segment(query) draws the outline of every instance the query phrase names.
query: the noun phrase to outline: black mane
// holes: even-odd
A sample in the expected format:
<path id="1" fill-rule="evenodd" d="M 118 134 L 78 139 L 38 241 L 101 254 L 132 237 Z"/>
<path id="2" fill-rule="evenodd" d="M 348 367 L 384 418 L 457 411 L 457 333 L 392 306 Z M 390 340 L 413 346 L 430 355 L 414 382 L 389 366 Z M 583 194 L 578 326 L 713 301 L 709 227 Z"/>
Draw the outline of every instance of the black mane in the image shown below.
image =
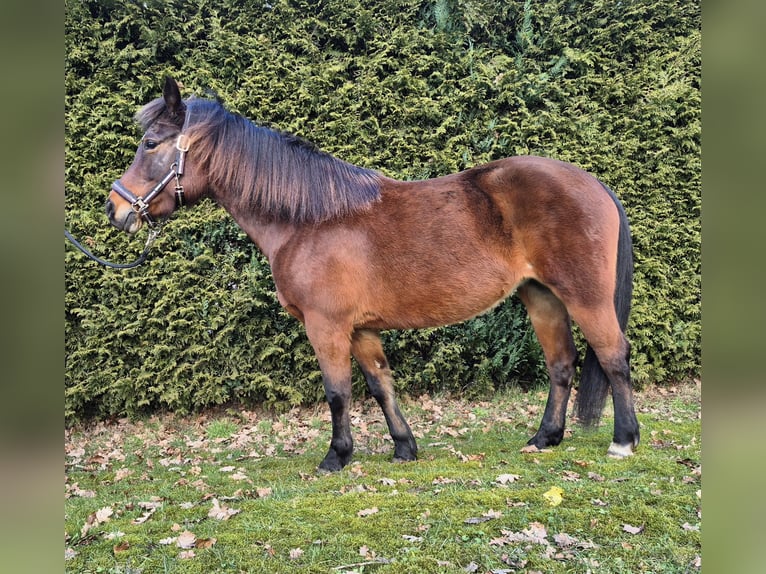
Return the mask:
<path id="1" fill-rule="evenodd" d="M 200 162 L 207 174 L 212 188 L 219 193 L 236 194 L 241 208 L 257 210 L 264 217 L 301 223 L 319 222 L 351 214 L 363 209 L 380 198 L 380 176 L 378 172 L 353 165 L 320 150 L 312 143 L 299 137 L 255 124 L 240 115 L 228 111 L 217 101 L 193 98 L 186 101 L 187 126 L 185 132 L 191 142 L 190 161 Z M 136 116 L 144 129 L 162 117 L 163 105 L 162 98 L 146 105 Z"/>

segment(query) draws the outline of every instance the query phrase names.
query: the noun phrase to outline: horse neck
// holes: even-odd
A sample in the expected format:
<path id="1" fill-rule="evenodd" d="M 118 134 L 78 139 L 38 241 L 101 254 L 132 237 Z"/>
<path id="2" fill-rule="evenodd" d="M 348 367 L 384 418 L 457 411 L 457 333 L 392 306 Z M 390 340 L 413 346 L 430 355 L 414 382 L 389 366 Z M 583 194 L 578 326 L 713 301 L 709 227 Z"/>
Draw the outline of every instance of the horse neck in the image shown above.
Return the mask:
<path id="1" fill-rule="evenodd" d="M 228 202 L 224 199 L 223 201 L 217 201 L 232 217 L 239 226 L 258 247 L 271 263 L 274 257 L 283 244 L 294 234 L 295 228 L 292 224 L 275 221 L 270 218 L 263 217 L 259 213 L 252 211 L 245 212 L 236 202 Z"/>

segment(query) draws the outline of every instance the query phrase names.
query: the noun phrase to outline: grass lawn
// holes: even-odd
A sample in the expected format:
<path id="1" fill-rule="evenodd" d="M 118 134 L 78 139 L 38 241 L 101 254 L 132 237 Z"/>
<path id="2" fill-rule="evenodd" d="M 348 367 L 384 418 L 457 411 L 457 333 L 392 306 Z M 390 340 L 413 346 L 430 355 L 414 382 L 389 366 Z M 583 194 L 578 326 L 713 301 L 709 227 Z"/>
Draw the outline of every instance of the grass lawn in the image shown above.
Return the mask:
<path id="1" fill-rule="evenodd" d="M 426 396 L 402 400 L 402 409 L 419 441 L 420 459 L 415 463 L 391 464 L 392 444 L 380 411 L 372 400 L 357 401 L 351 415 L 356 449 L 352 463 L 338 474 L 318 474 L 316 469 L 330 441 L 329 411 L 325 405 L 282 413 L 228 409 L 185 418 L 169 415 L 68 429 L 65 433 L 65 571 L 87 573 L 305 573 L 558 572 L 628 573 L 695 572 L 701 568 L 701 452 L 700 385 L 690 384 L 641 392 L 636 398 L 643 439 L 635 457 L 615 461 L 604 456 L 611 439 L 612 417 L 608 410 L 598 430 L 586 431 L 572 423 L 563 443 L 549 452 L 520 452 L 541 418 L 546 392 L 509 391 L 484 402 Z"/>

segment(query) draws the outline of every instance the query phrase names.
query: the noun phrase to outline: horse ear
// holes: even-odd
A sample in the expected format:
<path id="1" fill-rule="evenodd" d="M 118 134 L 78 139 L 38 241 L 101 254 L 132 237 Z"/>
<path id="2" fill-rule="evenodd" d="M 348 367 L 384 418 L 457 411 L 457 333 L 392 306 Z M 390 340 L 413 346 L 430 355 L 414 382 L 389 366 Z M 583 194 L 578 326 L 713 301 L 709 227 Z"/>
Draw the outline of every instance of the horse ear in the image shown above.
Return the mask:
<path id="1" fill-rule="evenodd" d="M 166 76 L 163 91 L 163 98 L 169 113 L 174 117 L 182 115 L 185 110 L 185 105 L 182 100 L 179 87 L 176 81 L 171 76 Z"/>

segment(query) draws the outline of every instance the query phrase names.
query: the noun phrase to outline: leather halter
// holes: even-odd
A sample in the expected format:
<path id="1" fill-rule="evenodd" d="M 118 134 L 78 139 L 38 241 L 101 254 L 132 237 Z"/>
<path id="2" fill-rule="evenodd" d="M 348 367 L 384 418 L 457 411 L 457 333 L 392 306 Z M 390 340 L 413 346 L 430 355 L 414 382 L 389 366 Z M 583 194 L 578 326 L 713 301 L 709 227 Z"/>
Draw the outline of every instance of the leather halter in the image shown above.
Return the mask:
<path id="1" fill-rule="evenodd" d="M 132 209 L 146 222 L 149 227 L 153 227 L 157 224 L 148 210 L 150 204 L 171 180 L 175 178 L 175 190 L 177 207 L 182 207 L 184 203 L 184 189 L 179 180 L 184 172 L 186 153 L 189 149 L 188 137 L 183 134 L 179 134 L 176 143 L 177 156 L 168 173 L 143 197 L 138 197 L 125 187 L 119 179 L 112 183 L 111 189 L 131 204 Z"/>

